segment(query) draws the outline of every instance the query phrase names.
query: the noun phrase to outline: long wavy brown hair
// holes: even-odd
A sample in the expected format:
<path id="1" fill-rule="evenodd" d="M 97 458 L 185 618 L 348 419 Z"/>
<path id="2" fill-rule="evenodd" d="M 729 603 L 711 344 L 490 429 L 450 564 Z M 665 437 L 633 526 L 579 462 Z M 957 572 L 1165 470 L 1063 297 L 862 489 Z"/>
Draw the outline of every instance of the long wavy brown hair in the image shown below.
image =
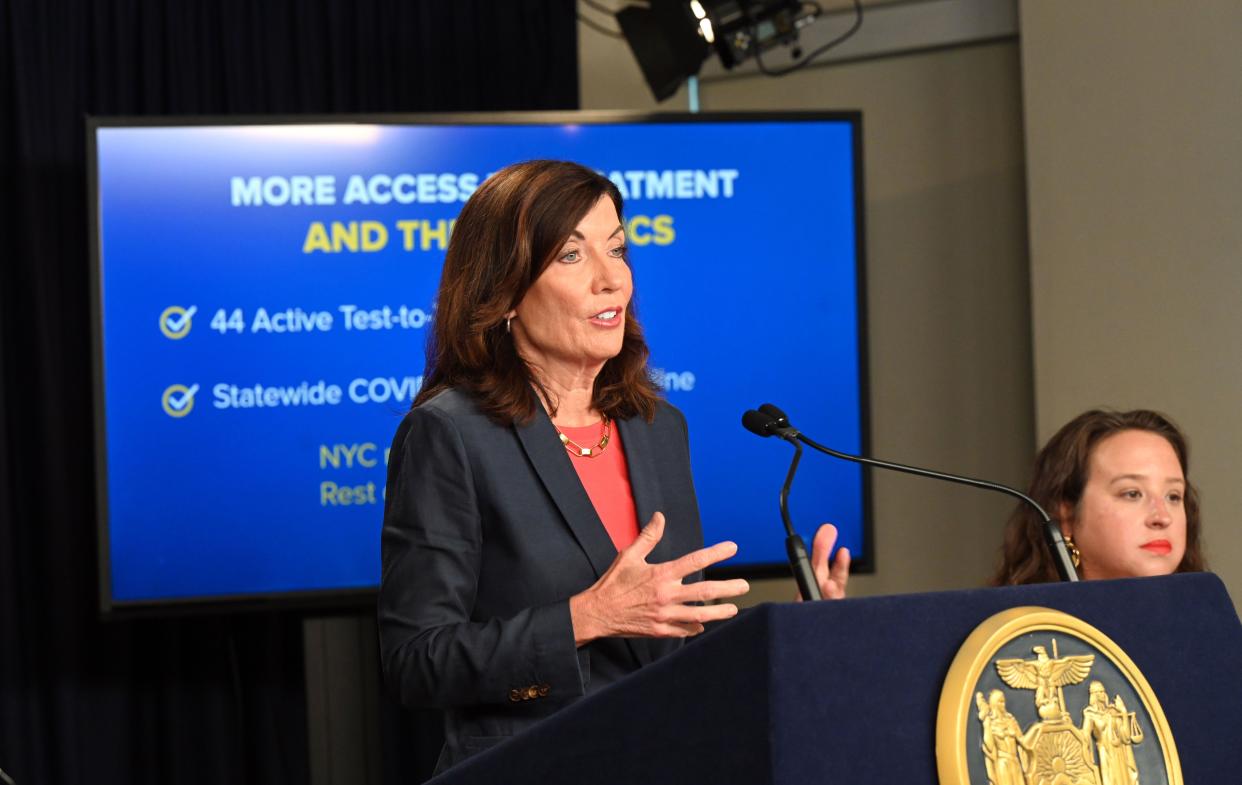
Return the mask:
<path id="1" fill-rule="evenodd" d="M 424 384 L 412 403 L 415 407 L 449 387 L 472 391 L 484 411 L 498 423 L 529 422 L 540 404 L 536 388 L 555 415 L 556 402 L 519 355 L 506 325 L 505 314 L 513 310 L 550 263 L 581 220 L 605 196 L 612 201 L 619 217 L 623 215 L 623 200 L 617 187 L 607 178 L 579 164 L 564 161 L 538 160 L 511 165 L 490 176 L 468 200 L 455 223 L 445 258 L 433 326 L 428 339 Z M 606 362 L 595 381 L 592 407 L 613 419 L 641 416 L 649 422 L 654 416 L 659 395 L 647 366 L 649 352 L 632 302 L 625 312 L 624 338 L 620 353 Z"/>
<path id="2" fill-rule="evenodd" d="M 1028 494 L 1053 516 L 1066 505 L 1077 509 L 1087 480 L 1090 458 L 1093 450 L 1100 441 L 1116 433 L 1131 430 L 1149 431 L 1166 439 L 1175 451 L 1186 482 L 1184 502 L 1187 523 L 1185 555 L 1175 572 L 1194 572 L 1206 569 L 1202 552 L 1199 496 L 1189 477 L 1188 446 L 1185 436 L 1171 420 L 1160 413 L 1148 410 L 1117 411 L 1107 410 L 1090 410 L 1071 420 L 1054 435 L 1037 455 Z M 1059 577 L 1051 554 L 1046 544 L 1043 521 L 1029 505 L 1020 504 L 1010 517 L 1005 532 L 1001 565 L 991 580 L 991 585 L 1012 585 L 1057 581 Z"/>

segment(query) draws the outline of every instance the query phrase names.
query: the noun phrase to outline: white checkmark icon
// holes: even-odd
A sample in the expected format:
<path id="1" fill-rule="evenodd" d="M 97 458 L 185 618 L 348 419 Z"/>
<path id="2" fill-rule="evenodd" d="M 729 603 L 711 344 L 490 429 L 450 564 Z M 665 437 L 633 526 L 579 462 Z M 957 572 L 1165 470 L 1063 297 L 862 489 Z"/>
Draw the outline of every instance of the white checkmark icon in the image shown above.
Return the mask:
<path id="1" fill-rule="evenodd" d="M 178 411 L 182 410 L 189 405 L 200 388 L 200 385 L 195 384 L 184 393 L 179 395 L 174 394 L 169 396 L 168 401 L 169 406 Z"/>
<path id="2" fill-rule="evenodd" d="M 197 311 L 197 306 L 192 306 L 180 315 L 171 315 L 164 321 L 169 330 L 173 332 L 179 332 L 190 321 Z"/>

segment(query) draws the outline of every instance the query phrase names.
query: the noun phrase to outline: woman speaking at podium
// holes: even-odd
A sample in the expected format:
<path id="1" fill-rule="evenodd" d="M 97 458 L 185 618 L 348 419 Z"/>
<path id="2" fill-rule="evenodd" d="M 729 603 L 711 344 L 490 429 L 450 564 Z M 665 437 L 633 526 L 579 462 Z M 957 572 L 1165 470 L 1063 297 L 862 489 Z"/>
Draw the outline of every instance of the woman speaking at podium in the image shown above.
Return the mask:
<path id="1" fill-rule="evenodd" d="M 383 575 L 377 608 L 385 679 L 405 704 L 444 708 L 446 741 L 437 772 L 518 732 L 567 704 L 667 654 L 709 622 L 736 615 L 734 604 L 698 604 L 746 593 L 744 580 L 701 581 L 701 570 L 736 553 L 730 541 L 704 548 L 690 468 L 687 427 L 682 414 L 660 398 L 646 367 L 648 352 L 634 310 L 620 193 L 608 179 L 573 162 L 535 161 L 509 166 L 487 179 L 463 207 L 447 249 L 422 390 L 396 432 L 391 452 L 382 540 Z"/>
<path id="2" fill-rule="evenodd" d="M 1197 494 L 1188 477 L 1188 450 L 1186 436 L 1162 414 L 1147 410 L 1120 412 L 1091 409 L 1062 426 L 1038 454 L 1028 494 L 1056 519 L 1082 579 L 1098 579 L 1152 576 L 1206 569 L 1200 543 L 1201 526 Z M 994 586 L 1058 581 L 1058 573 L 1045 543 L 1042 521 L 1028 505 L 1022 504 L 1013 513 L 1006 529 L 1002 565 L 992 580 Z"/>

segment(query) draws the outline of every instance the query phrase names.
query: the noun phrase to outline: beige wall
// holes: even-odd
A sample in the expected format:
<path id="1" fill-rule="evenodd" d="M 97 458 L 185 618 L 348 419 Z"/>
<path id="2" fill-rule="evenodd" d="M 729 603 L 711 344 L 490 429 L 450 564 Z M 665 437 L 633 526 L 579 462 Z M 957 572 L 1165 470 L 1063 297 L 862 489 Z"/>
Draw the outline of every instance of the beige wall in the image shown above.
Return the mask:
<path id="1" fill-rule="evenodd" d="M 1242 592 L 1242 533 L 1233 520 L 1242 505 L 1242 488 L 1233 471 L 1242 444 L 1242 350 L 1242 145 L 1239 134 L 1242 127 L 1242 4 L 1234 0 L 1197 0 L 1193 3 L 1122 0 L 1039 0 L 1020 4 L 1029 186 L 1037 434 L 1045 439 L 1065 420 L 1089 406 L 1154 407 L 1173 415 L 1192 440 L 1192 476 L 1201 489 L 1210 563 L 1238 598 Z"/>
<path id="2" fill-rule="evenodd" d="M 781 79 L 747 78 L 702 85 L 702 110 L 862 109 L 864 118 L 872 452 L 880 456 L 1023 485 L 1033 449 L 1032 388 L 1018 44 L 1013 41 L 806 70 Z M 975 587 L 987 579 L 1010 505 L 1005 497 L 902 475 L 876 474 L 873 485 L 878 569 L 874 576 L 857 576 L 850 586 L 854 595 Z M 650 109 L 656 107 L 625 44 L 580 26 L 580 67 L 583 109 Z M 790 581 L 766 582 L 751 594 L 757 599 L 788 599 L 793 591 Z M 659 107 L 671 111 L 685 111 L 684 92 Z M 772 537 L 782 536 L 773 510 Z"/>

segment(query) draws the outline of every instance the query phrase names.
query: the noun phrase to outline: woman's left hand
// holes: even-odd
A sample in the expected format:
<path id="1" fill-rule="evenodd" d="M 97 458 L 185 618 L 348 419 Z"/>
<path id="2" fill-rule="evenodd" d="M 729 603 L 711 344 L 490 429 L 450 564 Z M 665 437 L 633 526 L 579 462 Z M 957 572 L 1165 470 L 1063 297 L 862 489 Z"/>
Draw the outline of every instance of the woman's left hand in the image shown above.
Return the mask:
<path id="1" fill-rule="evenodd" d="M 838 535 L 836 527 L 831 524 L 824 524 L 818 530 L 813 540 L 811 562 L 814 573 L 823 599 L 843 599 L 846 595 L 846 589 L 849 576 L 850 554 L 847 548 L 843 547 L 838 550 L 835 561 L 830 565 L 829 557 Z"/>

